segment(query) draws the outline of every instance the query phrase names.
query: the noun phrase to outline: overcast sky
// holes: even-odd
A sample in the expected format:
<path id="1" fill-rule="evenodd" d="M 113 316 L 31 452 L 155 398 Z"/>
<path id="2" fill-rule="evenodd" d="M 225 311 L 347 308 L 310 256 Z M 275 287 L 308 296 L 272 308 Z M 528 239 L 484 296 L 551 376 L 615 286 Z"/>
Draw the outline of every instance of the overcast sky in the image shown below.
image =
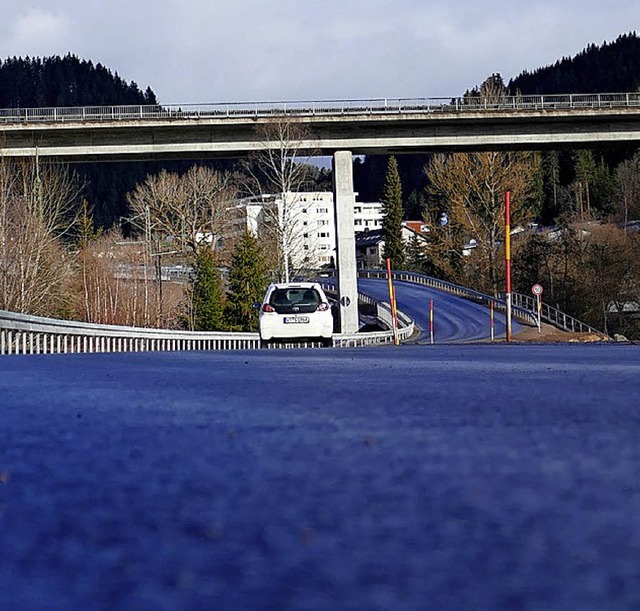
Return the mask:
<path id="1" fill-rule="evenodd" d="M 515 0 L 438 0 L 168 0 L 25 0 L 19 3 L 3 0 L 0 24 L 0 57 L 62 55 L 70 52 L 108 67 L 127 81 L 135 81 L 143 90 L 150 85 L 162 103 L 273 100 L 308 100 L 381 97 L 447 97 L 461 94 L 498 71 L 508 80 L 525 69 L 534 69 L 579 52 L 588 44 L 614 40 L 620 34 L 640 29 L 640 2 L 636 0 L 563 0 L 522 2 Z"/>

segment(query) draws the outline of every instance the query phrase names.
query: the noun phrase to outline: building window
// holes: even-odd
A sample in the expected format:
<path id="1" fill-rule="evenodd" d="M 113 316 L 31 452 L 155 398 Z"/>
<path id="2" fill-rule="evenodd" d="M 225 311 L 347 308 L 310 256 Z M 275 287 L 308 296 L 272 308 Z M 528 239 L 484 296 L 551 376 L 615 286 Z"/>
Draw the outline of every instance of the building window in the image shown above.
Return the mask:
<path id="1" fill-rule="evenodd" d="M 328 208 L 317 208 L 317 213 L 320 214 L 327 214 L 328 212 Z"/>
<path id="2" fill-rule="evenodd" d="M 329 237 L 329 233 L 327 232 L 319 232 L 318 235 L 318 237 L 323 238 L 327 238 Z"/>
<path id="3" fill-rule="evenodd" d="M 327 220 L 318 220 L 318 226 L 325 226 L 329 224 L 329 221 Z"/>

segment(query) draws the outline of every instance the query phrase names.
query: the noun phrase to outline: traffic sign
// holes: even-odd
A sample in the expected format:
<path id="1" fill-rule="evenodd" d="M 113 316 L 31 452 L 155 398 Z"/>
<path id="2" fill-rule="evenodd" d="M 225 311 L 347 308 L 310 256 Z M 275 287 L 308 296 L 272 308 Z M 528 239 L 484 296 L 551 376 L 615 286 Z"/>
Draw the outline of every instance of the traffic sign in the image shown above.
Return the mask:
<path id="1" fill-rule="evenodd" d="M 543 292 L 543 287 L 539 284 L 534 284 L 531 290 L 533 294 L 537 296 L 541 295 Z"/>

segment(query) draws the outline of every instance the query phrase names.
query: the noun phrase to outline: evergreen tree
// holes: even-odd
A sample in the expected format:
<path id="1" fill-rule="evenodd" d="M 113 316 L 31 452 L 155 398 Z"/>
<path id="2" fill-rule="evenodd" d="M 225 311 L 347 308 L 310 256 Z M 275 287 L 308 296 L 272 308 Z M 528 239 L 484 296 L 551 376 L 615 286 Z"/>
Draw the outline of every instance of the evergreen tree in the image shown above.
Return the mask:
<path id="1" fill-rule="evenodd" d="M 407 200 L 405 208 L 406 215 L 409 220 L 419 220 L 423 218 L 427 206 L 426 199 L 426 192 L 423 190 L 414 189 L 410 194 Z M 425 174 L 422 170 L 421 174 Z"/>
<path id="2" fill-rule="evenodd" d="M 0 108 L 31 108 L 65 106 L 86 106 L 157 104 L 156 95 L 149 86 L 143 94 L 135 82 L 128 83 L 103 65 L 80 59 L 69 53 L 63 57 L 55 56 L 40 58 L 9 58 L 0 63 Z M 74 168 L 80 180 L 84 185 L 84 196 L 92 203 L 96 226 L 106 228 L 118 223 L 119 219 L 127 215 L 125 195 L 149 174 L 158 172 L 161 167 L 169 167 L 169 162 L 149 162 L 120 162 L 111 164 L 79 163 Z M 177 168 L 186 164 L 171 162 L 171 166 Z"/>
<path id="3" fill-rule="evenodd" d="M 586 215 L 591 216 L 591 192 L 596 170 L 596 164 L 593 151 L 582 149 L 574 152 L 575 186 L 577 207 L 579 211 L 581 220 Z"/>
<path id="4" fill-rule="evenodd" d="M 383 211 L 382 230 L 385 241 L 384 252 L 385 259 L 390 258 L 393 269 L 402 269 L 405 261 L 404 245 L 402 235 L 403 208 L 402 203 L 402 188 L 396 160 L 392 155 L 389 159 L 383 194 Z"/>
<path id="5" fill-rule="evenodd" d="M 202 247 L 196 254 L 192 273 L 189 281 L 188 294 L 190 305 L 190 315 L 185 322 L 191 331 L 215 331 L 224 330 L 224 294 L 222 283 L 215 256 L 212 250 L 207 247 Z"/>
<path id="6" fill-rule="evenodd" d="M 242 331 L 253 331 L 258 329 L 258 312 L 252 307 L 254 302 L 261 302 L 269 281 L 269 276 L 266 261 L 259 243 L 257 239 L 246 230 L 242 237 L 233 250 L 231 263 L 229 271 L 229 283 L 228 300 L 225 315 L 228 324 L 233 330 Z"/>
<path id="7" fill-rule="evenodd" d="M 128 83 L 119 76 L 100 64 L 93 65 L 91 61 L 82 60 L 70 53 L 63 57 L 55 56 L 40 58 L 9 58 L 0 64 L 0 108 L 25 108 L 61 106 L 157 104 L 157 100 L 154 92 L 149 86 L 143 94 L 135 82 Z"/>
<path id="8" fill-rule="evenodd" d="M 427 267 L 427 259 L 423 243 L 416 233 L 413 233 L 409 241 L 407 249 L 407 266 L 409 270 L 417 272 L 424 273 Z"/>
<path id="9" fill-rule="evenodd" d="M 558 151 L 547 151 L 542 154 L 540 167 L 538 172 L 537 181 L 538 198 L 541 204 L 540 220 L 545 224 L 550 224 L 560 212 L 560 155 Z"/>
<path id="10" fill-rule="evenodd" d="M 604 42 L 601 47 L 592 43 L 574 57 L 566 57 L 550 65 L 531 72 L 526 71 L 510 81 L 509 90 L 514 93 L 518 91 L 525 95 L 573 93 L 598 93 L 635 91 L 640 85 L 640 38 L 636 32 L 619 36 L 614 42 Z"/>
<path id="11" fill-rule="evenodd" d="M 90 209 L 86 199 L 82 203 L 83 211 L 79 221 L 78 238 L 78 245 L 80 248 L 84 248 L 97 239 L 102 236 L 103 232 L 102 228 L 95 229 L 93 213 Z"/>

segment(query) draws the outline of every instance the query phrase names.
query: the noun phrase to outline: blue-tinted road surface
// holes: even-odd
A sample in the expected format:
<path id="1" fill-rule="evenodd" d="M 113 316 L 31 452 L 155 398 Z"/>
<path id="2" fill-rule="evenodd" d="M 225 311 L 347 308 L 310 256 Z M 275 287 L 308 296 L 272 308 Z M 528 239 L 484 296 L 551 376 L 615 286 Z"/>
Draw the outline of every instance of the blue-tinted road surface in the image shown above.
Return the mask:
<path id="1" fill-rule="evenodd" d="M 430 300 L 433 300 L 434 343 L 461 342 L 488 340 L 491 336 L 491 321 L 490 312 L 488 308 L 448 293 L 413 283 L 401 281 L 394 281 L 398 309 L 411 317 L 422 331 L 417 341 L 421 343 L 430 342 Z M 378 279 L 360 279 L 358 281 L 358 290 L 379 300 L 389 302 L 389 293 L 387 281 Z M 506 335 L 505 314 L 495 312 L 494 337 L 504 339 Z M 512 319 L 512 332 L 514 336 L 522 330 L 522 326 Z"/>
<path id="2" fill-rule="evenodd" d="M 634 346 L 530 346 L 501 344 L 388 347 L 371 349 L 2 357 L 0 371 L 0 609 L 8 611 L 329 609 L 434 610 L 502 609 L 597 610 L 640 609 L 640 350 Z"/>

